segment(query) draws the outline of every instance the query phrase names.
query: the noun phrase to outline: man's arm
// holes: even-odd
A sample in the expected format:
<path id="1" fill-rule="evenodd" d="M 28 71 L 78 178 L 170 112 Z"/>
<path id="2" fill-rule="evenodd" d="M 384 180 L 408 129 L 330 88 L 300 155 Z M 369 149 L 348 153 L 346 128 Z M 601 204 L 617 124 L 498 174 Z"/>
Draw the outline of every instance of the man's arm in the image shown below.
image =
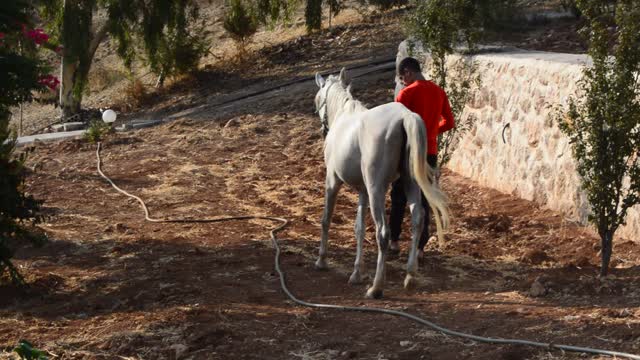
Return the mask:
<path id="1" fill-rule="evenodd" d="M 452 129 L 455 127 L 454 119 L 452 113 L 450 105 L 448 98 L 446 94 L 444 94 L 444 97 L 442 111 L 442 118 L 439 123 L 439 130 L 438 128 L 439 133 L 442 133 Z"/>

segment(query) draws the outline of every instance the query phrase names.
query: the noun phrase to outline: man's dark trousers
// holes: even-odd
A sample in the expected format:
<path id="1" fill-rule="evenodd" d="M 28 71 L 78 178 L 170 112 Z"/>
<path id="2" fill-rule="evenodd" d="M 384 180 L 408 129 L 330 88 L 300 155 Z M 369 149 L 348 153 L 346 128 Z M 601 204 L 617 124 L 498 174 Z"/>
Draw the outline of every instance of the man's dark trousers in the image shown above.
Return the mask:
<path id="1" fill-rule="evenodd" d="M 407 201 L 402 178 L 401 178 L 392 183 L 391 196 L 391 209 L 389 223 L 390 223 L 391 241 L 396 241 L 399 239 Z M 418 247 L 419 250 L 424 250 L 429 238 L 430 207 L 423 193 L 422 196 L 422 203 L 425 213 L 423 230 L 420 239 Z M 437 155 L 427 155 L 427 162 L 431 167 L 436 168 L 437 164 Z"/>

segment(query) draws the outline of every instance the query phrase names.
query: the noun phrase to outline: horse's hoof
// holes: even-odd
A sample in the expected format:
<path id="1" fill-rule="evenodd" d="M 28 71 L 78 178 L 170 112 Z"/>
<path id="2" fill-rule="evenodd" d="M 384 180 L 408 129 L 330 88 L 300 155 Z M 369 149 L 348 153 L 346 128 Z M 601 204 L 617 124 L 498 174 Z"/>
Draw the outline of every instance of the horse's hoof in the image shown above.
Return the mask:
<path id="1" fill-rule="evenodd" d="M 404 281 L 404 286 L 405 290 L 410 291 L 414 290 L 416 288 L 418 284 L 418 280 L 413 276 L 409 274 L 407 274 Z"/>
<path id="2" fill-rule="evenodd" d="M 328 268 L 328 266 L 325 260 L 323 259 L 319 259 L 315 262 L 315 266 L 316 270 L 327 270 Z"/>
<path id="3" fill-rule="evenodd" d="M 348 283 L 352 285 L 354 285 L 361 284 L 363 280 L 359 273 L 354 272 L 350 277 Z"/>
<path id="4" fill-rule="evenodd" d="M 383 290 L 379 290 L 372 288 L 371 288 L 367 291 L 366 296 L 366 298 L 373 299 L 381 299 L 383 296 Z"/>

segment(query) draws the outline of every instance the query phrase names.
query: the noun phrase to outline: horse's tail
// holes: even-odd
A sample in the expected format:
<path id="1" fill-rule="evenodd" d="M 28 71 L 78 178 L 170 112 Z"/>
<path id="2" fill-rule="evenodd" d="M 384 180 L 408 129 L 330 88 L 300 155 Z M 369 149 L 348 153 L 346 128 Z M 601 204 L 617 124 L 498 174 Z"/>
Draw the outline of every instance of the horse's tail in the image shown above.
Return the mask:
<path id="1" fill-rule="evenodd" d="M 430 207 L 434 214 L 439 242 L 443 244 L 444 239 L 443 234 L 443 230 L 447 228 L 449 223 L 449 213 L 446 195 L 439 188 L 435 180 L 435 170 L 427 163 L 426 158 L 427 149 L 426 142 L 426 129 L 423 121 L 420 116 L 406 109 L 403 119 L 403 126 L 407 135 L 407 150 L 408 162 L 411 175 L 419 186 L 428 202 Z M 428 226 L 428 220 L 426 220 L 424 226 Z"/>

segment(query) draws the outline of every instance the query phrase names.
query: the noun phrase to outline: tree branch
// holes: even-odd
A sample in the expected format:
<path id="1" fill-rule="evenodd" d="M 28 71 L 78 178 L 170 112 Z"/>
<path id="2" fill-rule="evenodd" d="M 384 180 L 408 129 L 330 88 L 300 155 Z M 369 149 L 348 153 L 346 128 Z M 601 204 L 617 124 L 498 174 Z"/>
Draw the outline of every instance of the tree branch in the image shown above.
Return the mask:
<path id="1" fill-rule="evenodd" d="M 106 36 L 108 29 L 109 25 L 109 21 L 107 20 L 102 26 L 95 34 L 92 39 L 90 45 L 89 44 L 88 54 L 87 54 L 90 59 L 92 59 L 99 45 L 104 39 Z"/>

